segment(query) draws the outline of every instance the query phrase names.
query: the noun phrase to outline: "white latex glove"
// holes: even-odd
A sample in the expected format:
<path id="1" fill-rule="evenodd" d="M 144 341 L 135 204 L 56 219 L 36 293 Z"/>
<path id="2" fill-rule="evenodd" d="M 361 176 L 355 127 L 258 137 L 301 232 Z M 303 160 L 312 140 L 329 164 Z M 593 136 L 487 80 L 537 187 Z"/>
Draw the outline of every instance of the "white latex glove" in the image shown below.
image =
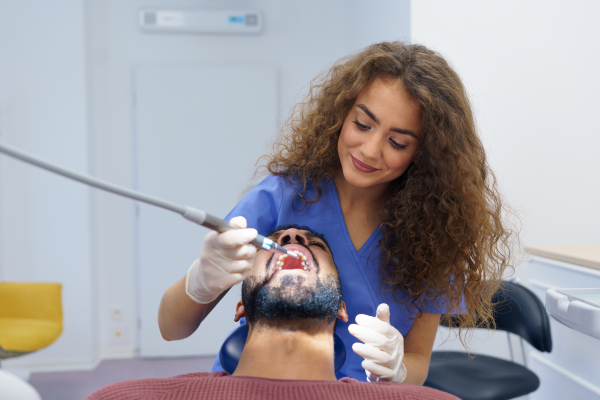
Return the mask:
<path id="1" fill-rule="evenodd" d="M 362 314 L 356 315 L 356 324 L 351 324 L 348 328 L 350 333 L 364 343 L 355 343 L 352 347 L 353 351 L 365 359 L 361 365 L 365 370 L 369 381 L 377 381 L 382 380 L 402 383 L 406 377 L 407 373 L 406 368 L 402 362 L 404 354 L 404 341 L 403 337 L 397 329 L 390 325 L 390 310 L 387 304 L 383 303 L 378 306 L 376 314 L 376 318 Z"/>
<path id="2" fill-rule="evenodd" d="M 186 274 L 186 292 L 193 301 L 200 304 L 207 304 L 214 300 L 222 293 L 243 280 L 253 264 L 253 258 L 257 251 L 254 245 L 249 244 L 257 235 L 257 231 L 253 229 L 245 229 L 248 223 L 244 217 L 231 218 L 230 223 L 242 229 L 228 231 L 221 233 L 213 231 L 206 235 L 199 260 L 194 261 Z"/>

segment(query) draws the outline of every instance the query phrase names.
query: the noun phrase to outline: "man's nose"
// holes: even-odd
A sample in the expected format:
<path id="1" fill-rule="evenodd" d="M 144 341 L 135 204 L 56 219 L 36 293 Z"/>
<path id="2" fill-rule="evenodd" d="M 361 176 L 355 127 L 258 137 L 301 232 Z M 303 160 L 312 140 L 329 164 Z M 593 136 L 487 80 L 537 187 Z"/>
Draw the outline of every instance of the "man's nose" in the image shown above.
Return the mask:
<path id="1" fill-rule="evenodd" d="M 294 228 L 290 228 L 282 233 L 277 242 L 279 245 L 283 246 L 289 244 L 302 244 L 306 246 L 308 245 L 308 238 L 300 231 Z"/>

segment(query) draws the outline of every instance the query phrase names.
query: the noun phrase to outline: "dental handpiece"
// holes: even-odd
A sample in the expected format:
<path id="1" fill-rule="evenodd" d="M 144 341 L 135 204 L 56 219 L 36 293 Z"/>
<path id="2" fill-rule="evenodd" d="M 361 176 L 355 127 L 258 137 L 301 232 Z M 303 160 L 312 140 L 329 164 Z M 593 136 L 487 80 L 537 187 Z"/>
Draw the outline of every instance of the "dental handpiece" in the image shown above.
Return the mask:
<path id="1" fill-rule="evenodd" d="M 219 232 L 223 232 L 236 229 L 239 229 L 228 222 L 195 208 L 187 206 L 183 206 L 140 192 L 125 188 L 69 169 L 29 154 L 18 149 L 0 142 L 0 152 L 12 157 L 77 181 L 112 193 L 166 209 L 178 213 L 188 220 L 205 227 Z M 296 254 L 290 253 L 284 248 L 272 240 L 258 233 L 257 237 L 250 243 L 257 247 L 269 251 L 283 253 L 287 254 L 293 257 L 298 258 Z"/>

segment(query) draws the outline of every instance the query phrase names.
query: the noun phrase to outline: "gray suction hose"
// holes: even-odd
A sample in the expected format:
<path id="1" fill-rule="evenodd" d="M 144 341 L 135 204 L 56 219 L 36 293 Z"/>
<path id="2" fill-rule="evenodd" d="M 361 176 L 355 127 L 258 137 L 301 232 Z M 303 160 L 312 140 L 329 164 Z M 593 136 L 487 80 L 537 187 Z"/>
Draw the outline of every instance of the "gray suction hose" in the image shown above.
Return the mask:
<path id="1" fill-rule="evenodd" d="M 119 186 L 69 169 L 59 165 L 37 157 L 22 151 L 12 146 L 0 142 L 0 152 L 25 162 L 77 181 L 118 195 L 173 211 L 181 215 L 188 220 L 205 227 L 220 232 L 236 229 L 239 229 L 228 222 L 192 207 L 182 206 L 144 193 Z M 251 243 L 256 246 L 266 250 L 287 253 L 285 249 L 269 239 L 259 234 Z"/>

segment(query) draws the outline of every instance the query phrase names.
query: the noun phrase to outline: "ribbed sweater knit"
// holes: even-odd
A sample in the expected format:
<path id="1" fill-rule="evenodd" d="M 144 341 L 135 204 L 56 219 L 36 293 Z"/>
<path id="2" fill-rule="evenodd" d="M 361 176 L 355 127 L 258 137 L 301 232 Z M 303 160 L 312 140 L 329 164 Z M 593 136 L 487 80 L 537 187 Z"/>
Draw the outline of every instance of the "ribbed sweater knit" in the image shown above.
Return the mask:
<path id="1" fill-rule="evenodd" d="M 132 380 L 111 384 L 93 392 L 85 400 L 182 400 L 203 399 L 226 400 L 240 399 L 255 400 L 297 400 L 312 399 L 335 400 L 383 400 L 387 399 L 406 400 L 459 400 L 457 397 L 434 389 L 414 385 L 391 383 L 363 383 L 350 378 L 343 378 L 337 381 L 282 380 L 261 378 L 230 376 L 224 372 L 214 372 L 212 373 L 192 373 L 169 378 Z"/>

